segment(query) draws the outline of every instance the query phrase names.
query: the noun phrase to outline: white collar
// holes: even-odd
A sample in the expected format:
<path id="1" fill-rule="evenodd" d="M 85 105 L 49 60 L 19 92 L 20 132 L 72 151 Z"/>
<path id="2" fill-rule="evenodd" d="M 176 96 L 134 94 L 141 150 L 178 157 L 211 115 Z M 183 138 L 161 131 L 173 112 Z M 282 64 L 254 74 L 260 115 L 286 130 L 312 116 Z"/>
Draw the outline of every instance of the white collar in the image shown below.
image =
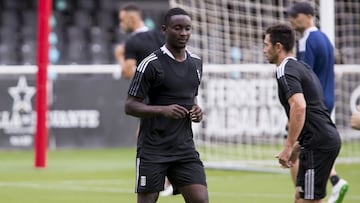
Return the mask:
<path id="1" fill-rule="evenodd" d="M 293 59 L 291 60 L 296 60 L 297 62 L 297 59 L 295 57 L 289 56 L 285 58 L 284 58 L 282 62 L 281 62 L 279 66 L 276 67 L 278 68 L 283 66 L 289 61 L 287 60 Z"/>
<path id="2" fill-rule="evenodd" d="M 314 27 L 310 27 L 305 30 L 303 34 L 303 37 L 301 38 L 307 38 L 310 33 L 311 32 L 316 31 L 319 29 L 317 27 L 313 26 Z"/>
<path id="3" fill-rule="evenodd" d="M 161 48 L 160 48 L 163 53 L 166 54 L 173 59 L 176 60 L 174 56 L 170 51 L 164 44 Z M 185 60 L 187 58 L 187 54 L 185 54 Z M 186 51 L 187 53 L 187 50 Z"/>

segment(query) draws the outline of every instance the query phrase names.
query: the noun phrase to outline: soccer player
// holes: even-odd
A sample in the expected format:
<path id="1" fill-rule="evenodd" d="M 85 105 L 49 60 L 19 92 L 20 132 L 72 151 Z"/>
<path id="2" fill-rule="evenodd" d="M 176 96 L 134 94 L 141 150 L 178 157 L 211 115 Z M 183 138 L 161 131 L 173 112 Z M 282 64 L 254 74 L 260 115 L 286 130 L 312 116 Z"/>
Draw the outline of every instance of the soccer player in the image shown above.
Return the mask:
<path id="1" fill-rule="evenodd" d="M 127 79 L 131 79 L 134 75 L 135 69 L 144 58 L 148 55 L 162 46 L 165 42 L 163 35 L 157 30 L 150 30 L 146 27 L 142 18 L 142 10 L 137 4 L 131 3 L 127 3 L 120 8 L 118 14 L 120 27 L 127 33 L 131 34 L 127 40 L 126 38 L 125 44 L 120 44 L 115 47 L 115 56 L 122 69 L 122 76 Z"/>
<path id="2" fill-rule="evenodd" d="M 334 50 L 329 38 L 314 25 L 314 21 L 315 9 L 307 2 L 296 2 L 288 11 L 289 19 L 292 27 L 302 35 L 297 44 L 296 59 L 304 62 L 310 66 L 316 74 L 320 81 L 323 91 L 325 100 L 325 104 L 329 113 L 333 112 L 335 98 L 334 93 Z M 334 166 L 329 177 L 332 187 L 332 193 L 327 203 L 341 203 L 348 189 L 348 182 L 340 178 L 337 174 Z M 293 180 L 295 180 L 297 170 L 297 166 L 290 168 Z"/>
<path id="3" fill-rule="evenodd" d="M 175 189 L 181 193 L 187 203 L 208 203 L 208 193 L 204 167 L 194 144 L 191 122 L 200 122 L 202 118 L 202 109 L 197 105 L 196 98 L 202 75 L 202 62 L 199 57 L 187 51 L 186 46 L 192 31 L 191 19 L 188 13 L 180 8 L 172 8 L 166 13 L 162 27 L 166 41 L 165 45 L 144 59 L 139 65 L 131 82 L 125 104 L 125 110 L 126 114 L 141 118 L 141 122 L 137 144 L 136 167 L 136 181 L 137 203 L 156 202 L 160 192 L 164 186 L 165 175 L 169 179 Z M 144 103 L 146 97 L 148 102 Z"/>
<path id="4" fill-rule="evenodd" d="M 163 34 L 156 30 L 149 30 L 144 24 L 142 17 L 142 10 L 137 4 L 131 3 L 127 3 L 121 7 L 118 14 L 120 25 L 125 32 L 130 33 L 130 37 L 126 40 L 125 44 L 120 44 L 116 46 L 115 51 L 115 55 L 122 69 L 122 77 L 126 79 L 131 79 L 135 73 L 135 69 L 144 58 L 154 51 L 160 48 L 165 42 Z M 166 177 L 165 185 L 165 189 L 159 194 L 162 196 L 168 196 L 173 194 L 173 187 Z"/>
<path id="5" fill-rule="evenodd" d="M 286 25 L 275 25 L 267 29 L 264 38 L 264 54 L 270 63 L 276 64 L 276 76 L 278 84 L 278 92 L 280 101 L 284 108 L 288 119 L 288 135 L 282 151 L 277 156 L 279 162 L 282 166 L 287 168 L 292 167 L 297 157 L 299 156 L 299 165 L 296 183 L 295 202 L 304 202 L 321 203 L 326 194 L 326 190 L 327 180 L 334 162 L 340 150 L 341 145 L 341 141 L 335 125 L 332 121 L 325 105 L 321 84 L 318 78 L 309 66 L 304 63 L 299 61 L 293 56 L 292 52 L 295 42 L 295 34 L 293 29 Z"/>

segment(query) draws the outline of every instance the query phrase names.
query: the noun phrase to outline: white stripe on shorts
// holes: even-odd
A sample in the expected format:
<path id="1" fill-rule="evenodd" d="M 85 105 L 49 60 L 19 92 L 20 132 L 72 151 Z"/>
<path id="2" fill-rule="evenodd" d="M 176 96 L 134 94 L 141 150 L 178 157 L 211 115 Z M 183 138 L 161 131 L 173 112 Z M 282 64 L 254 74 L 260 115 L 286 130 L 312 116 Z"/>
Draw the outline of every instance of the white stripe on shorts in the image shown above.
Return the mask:
<path id="1" fill-rule="evenodd" d="M 139 191 L 138 190 L 139 175 L 139 168 L 140 162 L 140 158 L 136 158 L 136 179 L 135 188 L 135 192 Z"/>
<path id="2" fill-rule="evenodd" d="M 314 198 L 314 180 L 315 174 L 314 169 L 308 169 L 305 174 L 305 186 L 304 199 L 311 200 L 315 199 Z"/>

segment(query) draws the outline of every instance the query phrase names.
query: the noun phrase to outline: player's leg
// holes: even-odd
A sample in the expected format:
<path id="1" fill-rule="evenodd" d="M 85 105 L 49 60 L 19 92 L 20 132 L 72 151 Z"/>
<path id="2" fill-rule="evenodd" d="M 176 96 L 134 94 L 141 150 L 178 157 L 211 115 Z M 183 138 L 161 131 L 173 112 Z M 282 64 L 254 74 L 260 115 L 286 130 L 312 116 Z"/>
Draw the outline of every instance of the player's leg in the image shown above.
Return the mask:
<path id="1" fill-rule="evenodd" d="M 156 203 L 158 199 L 159 194 L 158 192 L 156 193 L 137 193 L 137 203 Z"/>
<path id="2" fill-rule="evenodd" d="M 136 163 L 136 186 L 135 190 L 137 194 L 137 203 L 155 203 L 159 196 L 159 192 L 163 190 L 164 185 L 167 166 L 166 164 L 157 163 L 153 163 L 145 161 L 140 158 L 137 158 Z"/>
<path id="3" fill-rule="evenodd" d="M 346 180 L 340 178 L 337 174 L 334 166 L 331 171 L 330 176 L 329 178 L 332 185 L 332 188 L 330 196 L 328 200 L 328 203 L 340 203 L 343 201 L 344 197 L 348 190 L 349 186 Z"/>
<path id="4" fill-rule="evenodd" d="M 299 162 L 298 158 L 294 164 L 293 162 L 293 165 L 290 169 L 290 173 L 292 180 L 295 186 L 296 184 L 296 180 L 298 172 Z"/>
<path id="5" fill-rule="evenodd" d="M 339 149 L 334 150 L 325 152 L 314 149 L 310 150 L 302 149 L 300 153 L 299 160 L 299 166 L 296 186 L 299 194 L 300 198 L 297 202 L 322 202 L 326 194 L 326 187 L 329 175 L 336 158 L 339 152 Z"/>
<path id="6" fill-rule="evenodd" d="M 194 184 L 190 185 L 184 186 L 178 189 L 184 198 L 185 202 L 190 203 L 207 203 L 209 202 L 208 197 L 208 191 L 206 186 L 205 185 L 197 184 Z"/>
<path id="7" fill-rule="evenodd" d="M 209 203 L 205 172 L 203 164 L 197 157 L 192 160 L 188 159 L 183 161 L 179 161 L 169 167 L 168 173 L 168 177 L 174 188 L 174 191 L 181 193 L 187 203 Z"/>

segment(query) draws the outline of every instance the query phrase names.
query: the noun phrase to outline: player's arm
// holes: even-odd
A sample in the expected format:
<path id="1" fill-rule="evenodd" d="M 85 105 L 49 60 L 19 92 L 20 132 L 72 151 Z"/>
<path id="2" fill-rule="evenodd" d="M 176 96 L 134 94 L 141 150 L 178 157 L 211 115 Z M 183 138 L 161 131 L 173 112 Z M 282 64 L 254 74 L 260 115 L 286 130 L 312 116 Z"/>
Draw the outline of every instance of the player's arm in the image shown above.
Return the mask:
<path id="1" fill-rule="evenodd" d="M 156 68 L 152 62 L 148 58 L 148 62 L 144 71 L 136 71 L 129 88 L 128 96 L 125 102 L 125 114 L 141 118 L 157 116 L 164 116 L 170 118 L 176 119 L 183 118 L 189 114 L 189 112 L 186 108 L 176 104 L 170 105 L 150 105 L 143 102 L 148 95 L 148 93 L 153 85 L 158 83 L 160 79 L 157 76 L 161 70 Z"/>
<path id="2" fill-rule="evenodd" d="M 202 109 L 198 106 L 197 97 L 195 97 L 194 105 L 191 109 L 189 113 L 190 113 L 190 117 L 193 122 L 200 122 L 202 119 Z"/>
<path id="3" fill-rule="evenodd" d="M 137 117 L 143 118 L 145 117 L 162 116 L 174 119 L 179 119 L 189 115 L 189 111 L 184 107 L 176 104 L 168 105 L 150 105 L 146 104 L 143 102 L 143 98 L 139 98 L 129 95 L 128 96 L 125 103 L 125 112 L 127 115 L 131 115 Z"/>
<path id="4" fill-rule="evenodd" d="M 358 130 L 360 130 L 360 106 L 358 106 L 358 111 L 353 113 L 351 117 L 351 122 L 350 120 L 351 126 L 352 128 Z"/>
<path id="5" fill-rule="evenodd" d="M 283 150 L 277 156 L 280 164 L 284 167 L 288 168 L 293 166 L 295 158 L 300 148 L 299 144 L 297 140 L 301 132 L 305 122 L 306 110 L 306 102 L 303 93 L 296 93 L 289 97 L 288 101 L 290 108 L 288 126 L 288 134 Z"/>
<path id="6" fill-rule="evenodd" d="M 305 122 L 306 110 L 306 102 L 303 94 L 301 93 L 295 93 L 295 94 L 291 96 L 288 100 L 288 101 L 290 108 L 289 116 L 288 131 L 288 136 L 286 141 L 285 146 L 293 148 L 301 132 Z"/>
<path id="7" fill-rule="evenodd" d="M 135 71 L 136 65 L 136 60 L 134 59 L 125 59 L 125 46 L 124 44 L 120 44 L 115 47 L 115 49 L 114 54 L 119 65 L 120 65 L 121 69 L 122 77 L 124 77 L 126 79 L 131 79 L 133 76 Z"/>
<path id="8" fill-rule="evenodd" d="M 121 65 L 120 63 L 122 70 L 122 76 L 126 79 L 131 79 L 134 75 L 136 67 L 136 65 L 137 61 L 134 59 L 125 59 Z"/>
<path id="9" fill-rule="evenodd" d="M 123 77 L 127 79 L 131 79 L 134 76 L 138 62 L 141 62 L 136 60 L 139 58 L 137 58 L 139 50 L 138 45 L 138 41 L 136 37 L 136 35 L 132 36 L 134 37 L 130 37 L 126 42 L 125 44 L 124 57 L 124 61 L 122 65 L 121 63 L 122 69 L 122 73 Z"/>
<path id="10" fill-rule="evenodd" d="M 124 55 L 125 49 L 124 44 L 118 44 L 117 46 L 116 44 L 114 51 L 114 55 L 119 65 L 123 64 L 124 62 Z"/>

